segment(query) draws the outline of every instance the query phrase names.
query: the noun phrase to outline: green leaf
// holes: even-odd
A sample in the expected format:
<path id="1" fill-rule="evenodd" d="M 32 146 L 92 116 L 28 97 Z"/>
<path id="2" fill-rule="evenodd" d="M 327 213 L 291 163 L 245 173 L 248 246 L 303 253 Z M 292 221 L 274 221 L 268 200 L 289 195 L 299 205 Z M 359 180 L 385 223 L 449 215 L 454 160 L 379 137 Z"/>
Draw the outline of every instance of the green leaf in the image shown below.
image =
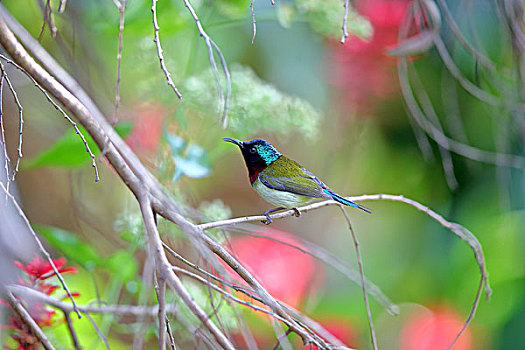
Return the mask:
<path id="1" fill-rule="evenodd" d="M 72 168 L 81 167 L 91 163 L 91 159 L 80 136 L 76 134 L 75 129 L 71 128 L 49 148 L 41 152 L 38 156 L 24 160 L 21 164 L 22 169 L 26 170 L 49 166 Z M 129 135 L 132 126 L 132 122 L 123 122 L 115 125 L 115 131 L 122 137 Z M 86 130 L 79 126 L 79 130 L 85 138 L 88 145 L 95 156 L 100 153 L 97 146 Z"/>
<path id="2" fill-rule="evenodd" d="M 99 266 L 103 264 L 103 259 L 98 254 L 94 248 L 88 244 L 79 240 L 77 236 L 73 233 L 54 227 L 38 226 L 37 229 L 38 233 L 44 237 L 48 243 L 50 245 L 65 255 L 68 260 L 72 260 L 81 265 L 87 269 L 91 269 L 96 266 Z"/>
<path id="3" fill-rule="evenodd" d="M 137 276 L 138 270 L 138 266 L 134 255 L 130 252 L 126 250 L 122 249 L 113 254 L 109 259 L 107 259 L 104 267 L 108 269 L 112 274 L 118 275 L 118 277 L 124 281 L 128 281 L 132 280 Z"/>

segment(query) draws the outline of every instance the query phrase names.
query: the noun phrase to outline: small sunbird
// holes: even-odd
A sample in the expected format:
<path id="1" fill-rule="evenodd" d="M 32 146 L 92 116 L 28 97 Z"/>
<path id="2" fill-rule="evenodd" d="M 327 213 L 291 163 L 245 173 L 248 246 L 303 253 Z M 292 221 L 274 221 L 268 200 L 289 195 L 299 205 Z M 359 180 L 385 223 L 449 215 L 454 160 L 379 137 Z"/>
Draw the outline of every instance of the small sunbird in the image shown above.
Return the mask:
<path id="1" fill-rule="evenodd" d="M 241 151 L 248 169 L 250 182 L 254 190 L 264 199 L 278 208 L 266 211 L 262 214 L 268 219 L 264 222 L 269 225 L 272 221 L 269 214 L 275 211 L 293 208 L 299 217 L 300 213 L 296 208 L 317 198 L 334 200 L 345 205 L 361 209 L 368 213 L 372 213 L 369 209 L 346 199 L 336 193 L 328 187 L 319 179 L 309 171 L 294 161 L 281 154 L 267 141 L 259 139 L 244 142 L 231 138 L 223 138 L 223 140 L 237 145 Z"/>

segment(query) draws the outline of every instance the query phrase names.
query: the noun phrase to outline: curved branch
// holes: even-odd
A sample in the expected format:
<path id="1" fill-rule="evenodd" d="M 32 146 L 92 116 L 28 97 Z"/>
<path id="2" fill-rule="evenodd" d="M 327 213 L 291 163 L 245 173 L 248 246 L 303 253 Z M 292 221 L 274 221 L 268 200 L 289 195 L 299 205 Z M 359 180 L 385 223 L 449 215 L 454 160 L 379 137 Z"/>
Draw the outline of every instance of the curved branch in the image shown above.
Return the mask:
<path id="1" fill-rule="evenodd" d="M 467 229 L 461 225 L 447 220 L 442 216 L 429 208 L 418 202 L 400 195 L 382 194 L 376 194 L 372 195 L 366 195 L 345 197 L 349 200 L 355 202 L 385 200 L 405 203 L 424 213 L 452 232 L 457 236 L 468 243 L 473 250 L 480 269 L 487 297 L 491 295 L 491 291 L 488 280 L 488 275 L 485 266 L 485 261 L 481 245 L 475 236 Z M 266 217 L 262 215 L 255 216 L 247 216 L 201 224 L 196 227 L 202 230 L 207 230 L 212 228 L 232 226 L 248 222 L 266 221 Z M 296 208 L 302 213 L 305 213 L 312 210 L 331 205 L 338 205 L 338 202 L 331 200 L 327 200 Z M 277 220 L 292 216 L 296 213 L 292 208 L 275 214 L 270 215 L 272 220 Z"/>

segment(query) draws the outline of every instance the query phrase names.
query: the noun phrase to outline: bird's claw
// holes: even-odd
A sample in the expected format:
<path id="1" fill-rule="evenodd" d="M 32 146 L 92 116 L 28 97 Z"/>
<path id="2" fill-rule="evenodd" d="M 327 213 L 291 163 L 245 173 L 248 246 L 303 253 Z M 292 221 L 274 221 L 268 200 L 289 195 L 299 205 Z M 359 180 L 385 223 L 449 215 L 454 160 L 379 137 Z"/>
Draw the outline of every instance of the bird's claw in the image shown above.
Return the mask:
<path id="1" fill-rule="evenodd" d="M 272 223 L 273 221 L 270 216 L 271 215 L 265 214 L 263 215 L 268 219 L 260 221 L 266 225 L 268 225 Z"/>
<path id="2" fill-rule="evenodd" d="M 293 215 L 297 217 L 300 217 L 301 215 L 301 214 L 300 210 L 296 208 L 291 208 L 294 210 L 294 214 Z"/>

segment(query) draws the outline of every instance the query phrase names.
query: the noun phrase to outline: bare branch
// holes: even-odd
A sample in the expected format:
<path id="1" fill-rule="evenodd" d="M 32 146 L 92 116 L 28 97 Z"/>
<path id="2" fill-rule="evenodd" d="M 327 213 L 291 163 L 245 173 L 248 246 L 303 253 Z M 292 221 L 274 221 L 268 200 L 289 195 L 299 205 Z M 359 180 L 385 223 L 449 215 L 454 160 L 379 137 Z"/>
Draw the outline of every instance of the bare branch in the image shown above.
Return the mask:
<path id="1" fill-rule="evenodd" d="M 348 31 L 347 30 L 347 24 L 349 8 L 349 0 L 345 0 L 344 7 L 345 8 L 343 21 L 342 30 L 343 33 L 340 42 L 342 44 L 344 44 L 346 39 L 349 35 Z"/>
<path id="2" fill-rule="evenodd" d="M 69 332 L 75 349 L 77 350 L 81 350 L 82 348 L 79 343 L 77 335 L 75 330 L 74 329 L 71 318 L 69 312 L 64 312 L 64 315 Z"/>
<path id="3" fill-rule="evenodd" d="M 4 122 L 3 103 L 3 88 L 6 75 L 4 70 L 2 69 L 0 79 L 0 134 L 1 132 L 0 139 L 0 144 L 2 148 L 3 152 L 4 160 L 4 165 L 6 176 L 6 191 L 9 192 L 10 182 L 9 170 L 10 160 L 9 156 L 7 152 L 7 148 L 5 136 Z M 6 198 L 7 201 L 7 195 Z"/>
<path id="4" fill-rule="evenodd" d="M 497 70 L 493 62 L 485 56 L 478 50 L 471 45 L 465 38 L 456 22 L 455 21 L 446 3 L 446 1 L 442 0 L 436 0 L 441 8 L 445 18 L 449 25 L 452 31 L 465 50 L 474 56 L 477 61 L 482 65 L 493 71 Z"/>
<path id="5" fill-rule="evenodd" d="M 223 99 L 223 108 L 221 122 L 223 129 L 227 128 L 228 118 L 228 112 L 231 89 L 231 79 L 224 56 L 219 48 L 204 30 L 200 21 L 195 11 L 188 0 L 183 0 L 185 5 L 188 9 L 195 22 L 200 35 L 203 38 L 208 49 L 208 56 L 212 70 L 214 73 L 218 90 L 219 100 L 221 100 L 222 92 L 222 87 L 219 80 L 218 71 L 214 56 L 213 51 L 218 55 L 225 77 L 227 90 L 226 95 Z"/>
<path id="6" fill-rule="evenodd" d="M 153 318 L 157 317 L 159 307 L 158 305 L 148 306 L 126 305 L 113 305 L 101 306 L 79 305 L 78 310 L 82 313 L 86 314 L 90 313 L 97 314 L 111 314 L 117 316 L 131 316 L 144 315 Z M 68 313 L 74 311 L 73 305 L 54 298 L 37 290 L 25 286 L 17 285 L 7 285 L 8 290 L 18 296 L 41 302 Z M 178 309 L 176 304 L 166 304 L 166 312 L 172 314 L 176 313 Z"/>
<path id="7" fill-rule="evenodd" d="M 228 228 L 228 230 L 240 232 L 246 235 L 256 237 L 268 239 L 293 248 L 298 250 L 303 253 L 311 256 L 322 261 L 343 274 L 350 280 L 359 285 L 361 281 L 359 272 L 350 267 L 346 262 L 325 249 L 317 245 L 298 236 L 294 236 L 294 239 L 299 240 L 300 246 L 288 242 L 271 236 L 252 232 L 256 229 L 244 229 L 237 226 L 234 228 Z M 370 281 L 365 277 L 365 284 L 367 289 L 367 293 L 375 297 L 378 302 L 385 307 L 388 312 L 392 315 L 399 315 L 399 307 L 392 302 L 381 290 L 377 285 Z"/>
<path id="8" fill-rule="evenodd" d="M 439 119 L 435 111 L 429 96 L 428 95 L 425 90 L 417 72 L 412 72 L 413 80 L 417 85 L 415 88 L 417 95 L 425 114 L 431 118 L 431 121 L 439 133 L 439 135 L 445 135 Z M 443 167 L 448 186 L 451 190 L 455 190 L 459 185 L 455 175 L 453 162 L 449 151 L 450 147 L 447 142 L 447 147 L 439 146 Z M 433 135 L 433 139 L 434 139 L 440 136 Z"/>
<path id="9" fill-rule="evenodd" d="M 33 229 L 30 223 L 22 209 L 19 205 L 16 200 L 7 190 L 7 189 L 1 181 L 0 186 L 5 193 L 9 198 L 18 212 L 20 217 L 22 218 L 31 234 L 35 240 L 41 252 L 46 258 L 50 264 L 53 270 L 60 282 L 63 288 L 64 289 L 73 305 L 73 309 L 77 314 L 79 318 L 82 318 L 77 308 L 75 301 L 62 276 L 55 265 L 50 255 L 47 251 L 38 237 L 36 233 Z"/>
<path id="10" fill-rule="evenodd" d="M 63 13 L 65 10 L 67 2 L 67 0 L 60 0 L 60 5 L 59 3 L 58 11 L 59 13 Z"/>
<path id="11" fill-rule="evenodd" d="M 115 2 L 119 11 L 119 28 L 118 41 L 117 64 L 117 80 L 115 86 L 115 101 L 113 118 L 112 123 L 114 126 L 118 120 L 118 110 L 120 102 L 120 91 L 121 69 L 121 65 L 123 45 L 123 36 L 126 4 L 127 4 L 127 0 L 120 0 Z"/>
<path id="12" fill-rule="evenodd" d="M 256 20 L 255 16 L 254 9 L 255 0 L 251 0 L 250 4 L 250 8 L 252 16 L 253 33 L 252 40 L 252 44 L 253 44 L 255 39 L 256 33 Z"/>
<path id="13" fill-rule="evenodd" d="M 156 262 L 159 279 L 165 279 L 169 286 L 175 290 L 188 307 L 202 323 L 210 331 L 221 346 L 226 349 L 235 349 L 229 340 L 217 327 L 194 300 L 182 284 L 179 278 L 173 272 L 163 250 L 159 234 L 156 226 L 150 201 L 147 194 L 143 193 L 139 193 L 138 199 L 146 230 L 148 237 L 149 244 Z"/>
<path id="14" fill-rule="evenodd" d="M 374 350 L 378 349 L 376 337 L 372 319 L 366 286 L 364 275 L 363 263 L 362 259 L 360 255 L 359 246 L 358 240 L 352 227 L 350 219 L 343 205 L 339 204 L 339 208 L 340 208 L 344 216 L 348 226 L 354 244 L 360 275 L 364 301 L 366 309 L 370 332 L 372 345 Z"/>
<path id="15" fill-rule="evenodd" d="M 154 42 L 156 43 L 157 51 L 158 59 L 159 57 L 160 66 L 165 75 L 168 84 L 173 90 L 179 99 L 183 99 L 181 94 L 176 87 L 171 77 L 171 74 L 166 67 L 164 61 L 163 50 L 161 46 L 160 38 L 159 33 L 160 28 L 159 28 L 157 19 L 156 6 L 158 0 L 152 0 L 152 5 L 151 10 L 153 18 L 154 36 Z"/>
<path id="16" fill-rule="evenodd" d="M 12 84 L 5 71 L 4 65 L 0 61 L 0 70 L 2 71 L 2 75 L 7 83 L 10 91 L 18 108 L 19 114 L 19 122 L 18 126 L 19 136 L 17 148 L 17 158 L 11 177 L 11 181 L 15 181 L 15 177 L 18 172 L 20 161 L 23 156 L 22 151 L 22 147 L 23 127 L 24 123 L 23 116 L 23 108 L 16 92 Z M 0 96 L 2 93 L 0 88 L 0 90 Z"/>
<path id="17" fill-rule="evenodd" d="M 80 131 L 77 125 L 65 112 L 49 95 L 43 87 L 34 79 L 30 73 L 13 61 L 6 57 L 0 54 L 0 58 L 2 59 L 24 73 L 43 94 L 56 110 L 60 112 L 65 119 L 72 125 L 76 133 L 81 139 L 84 144 L 86 151 L 89 155 L 92 161 L 92 166 L 95 172 L 95 182 L 98 182 L 100 180 L 94 154 L 92 152 L 84 136 Z"/>
<path id="18" fill-rule="evenodd" d="M 400 195 L 379 194 L 367 195 L 346 197 L 346 199 L 356 202 L 367 201 L 386 200 L 400 202 L 410 205 L 429 216 L 444 227 L 450 230 L 461 239 L 467 242 L 473 250 L 482 275 L 485 288 L 486 295 L 490 297 L 491 291 L 488 282 L 488 276 L 485 267 L 485 261 L 480 243 L 474 235 L 468 230 L 459 224 L 448 221 L 434 211 L 418 202 Z M 266 220 L 266 216 L 256 215 L 223 220 L 197 225 L 197 229 L 206 230 L 213 228 L 231 226 L 249 222 L 260 222 Z M 336 205 L 339 203 L 332 200 L 327 200 L 314 203 L 297 208 L 302 214 L 306 212 L 330 205 Z M 276 220 L 293 216 L 296 212 L 292 209 L 270 215 L 272 220 Z"/>
<path id="19" fill-rule="evenodd" d="M 525 158 L 517 155 L 499 153 L 486 151 L 457 141 L 446 136 L 430 122 L 426 120 L 424 114 L 419 107 L 413 93 L 408 79 L 407 64 L 406 58 L 399 58 L 398 71 L 401 88 L 405 101 L 410 112 L 419 126 L 437 143 L 442 147 L 469 159 L 498 166 L 510 167 L 522 170 L 525 169 Z"/>
<path id="20" fill-rule="evenodd" d="M 84 310 L 83 312 L 87 317 L 90 322 L 97 333 L 97 334 L 102 340 L 106 348 L 106 349 L 110 350 L 110 347 L 108 342 L 105 336 L 98 326 L 93 318 L 88 311 Z"/>
<path id="21" fill-rule="evenodd" d="M 166 307 L 165 297 L 166 287 L 166 283 L 164 279 L 157 279 L 155 285 L 155 289 L 157 296 L 158 306 L 159 304 L 158 317 L 159 327 L 158 332 L 159 346 L 159 350 L 165 350 L 166 346 L 166 337 L 167 333 L 166 320 L 167 316 L 165 311 Z"/>
<path id="22" fill-rule="evenodd" d="M 51 343 L 47 338 L 38 325 L 33 319 L 26 309 L 22 305 L 13 295 L 9 290 L 5 290 L 5 298 L 12 308 L 29 328 L 34 336 L 35 335 L 40 342 L 46 350 L 53 350 L 55 349 Z"/>

